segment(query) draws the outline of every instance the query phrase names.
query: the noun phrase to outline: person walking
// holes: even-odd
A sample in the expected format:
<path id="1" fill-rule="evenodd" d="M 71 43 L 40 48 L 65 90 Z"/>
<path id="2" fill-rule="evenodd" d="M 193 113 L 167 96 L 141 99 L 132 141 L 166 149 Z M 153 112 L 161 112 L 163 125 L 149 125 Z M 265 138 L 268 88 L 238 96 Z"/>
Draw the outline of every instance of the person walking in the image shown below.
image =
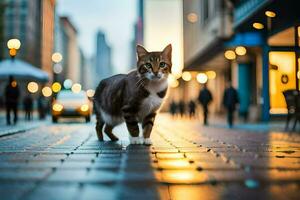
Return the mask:
<path id="1" fill-rule="evenodd" d="M 173 119 L 174 118 L 177 112 L 177 105 L 175 101 L 173 100 L 172 100 L 169 106 L 169 110 L 172 115 Z"/>
<path id="2" fill-rule="evenodd" d="M 188 105 L 189 109 L 189 116 L 190 118 L 194 118 L 195 117 L 196 105 L 194 101 L 192 100 L 190 100 Z"/>
<path id="3" fill-rule="evenodd" d="M 30 121 L 31 121 L 32 117 L 33 105 L 33 100 L 31 96 L 30 95 L 29 93 L 24 99 L 23 103 L 24 107 L 25 115 L 25 120 Z"/>
<path id="4" fill-rule="evenodd" d="M 5 88 L 5 99 L 6 115 L 6 119 L 7 125 L 11 125 L 10 116 L 11 111 L 13 111 L 14 115 L 14 121 L 13 119 L 14 124 L 16 124 L 18 120 L 18 102 L 20 93 L 18 85 L 16 81 L 13 76 L 9 76 L 9 81 Z"/>
<path id="5" fill-rule="evenodd" d="M 236 108 L 236 104 L 240 103 L 239 102 L 238 94 L 236 89 L 232 86 L 231 82 L 228 82 L 227 85 L 227 87 L 224 92 L 223 103 L 224 106 L 227 110 L 227 120 L 229 128 L 232 128 L 234 121 L 234 112 Z"/>
<path id="6" fill-rule="evenodd" d="M 208 84 L 204 84 L 202 89 L 200 91 L 198 98 L 199 103 L 202 105 L 203 111 L 203 123 L 204 125 L 208 125 L 208 106 L 212 101 L 213 100 L 211 92 L 208 90 L 207 85 Z"/>
<path id="7" fill-rule="evenodd" d="M 185 104 L 183 100 L 180 100 L 179 105 L 178 103 L 178 107 L 181 118 L 184 116 L 185 112 Z"/>

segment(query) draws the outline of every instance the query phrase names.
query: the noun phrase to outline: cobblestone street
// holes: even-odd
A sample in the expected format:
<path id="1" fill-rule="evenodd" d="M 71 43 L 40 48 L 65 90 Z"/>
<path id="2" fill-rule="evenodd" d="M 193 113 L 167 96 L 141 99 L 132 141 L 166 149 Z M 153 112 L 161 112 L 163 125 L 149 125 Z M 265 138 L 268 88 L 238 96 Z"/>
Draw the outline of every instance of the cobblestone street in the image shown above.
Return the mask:
<path id="1" fill-rule="evenodd" d="M 93 123 L 88 124 L 72 123 L 64 123 L 56 125 L 42 125 L 38 128 L 0 138 L 0 195 L 2 200 L 19 199 L 38 199 L 49 200 L 82 199 L 86 200 L 95 199 L 190 199 L 299 199 L 300 193 L 300 134 L 254 132 L 208 127 L 202 127 L 196 120 L 173 120 L 166 115 L 161 115 L 157 118 L 155 128 L 152 134 L 153 145 L 149 147 L 141 145 L 128 145 L 128 138 L 125 126 L 117 127 L 114 131 L 121 139 L 118 143 L 107 142 L 101 143 L 97 141 Z"/>

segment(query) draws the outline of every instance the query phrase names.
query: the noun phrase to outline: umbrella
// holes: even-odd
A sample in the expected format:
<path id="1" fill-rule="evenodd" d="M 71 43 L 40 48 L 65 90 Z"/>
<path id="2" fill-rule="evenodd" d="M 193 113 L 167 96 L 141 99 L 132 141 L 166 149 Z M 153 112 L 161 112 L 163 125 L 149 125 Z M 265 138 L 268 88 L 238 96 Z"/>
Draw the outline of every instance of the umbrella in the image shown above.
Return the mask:
<path id="1" fill-rule="evenodd" d="M 44 71 L 28 63 L 18 59 L 7 59 L 0 62 L 0 80 L 7 80 L 10 75 L 14 76 L 16 79 L 21 80 L 36 81 L 46 83 L 49 79 L 49 78 L 48 74 Z"/>

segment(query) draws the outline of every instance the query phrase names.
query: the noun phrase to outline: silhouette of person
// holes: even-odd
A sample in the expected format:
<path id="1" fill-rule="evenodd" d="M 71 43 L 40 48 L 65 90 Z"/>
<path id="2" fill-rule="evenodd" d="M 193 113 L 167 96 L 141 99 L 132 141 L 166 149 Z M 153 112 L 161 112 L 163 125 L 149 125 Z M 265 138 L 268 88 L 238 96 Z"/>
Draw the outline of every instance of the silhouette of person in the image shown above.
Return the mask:
<path id="1" fill-rule="evenodd" d="M 193 118 L 195 116 L 196 106 L 195 102 L 192 100 L 190 100 L 188 105 L 189 109 L 189 114 L 190 118 Z"/>
<path id="2" fill-rule="evenodd" d="M 208 124 L 208 107 L 209 103 L 213 100 L 211 92 L 209 91 L 206 84 L 204 84 L 202 89 L 200 91 L 198 98 L 199 103 L 202 105 L 203 111 L 203 124 L 206 125 Z"/>
<path id="3" fill-rule="evenodd" d="M 177 110 L 177 105 L 173 99 L 172 102 L 170 104 L 169 110 L 172 115 L 173 118 L 176 114 Z"/>
<path id="4" fill-rule="evenodd" d="M 43 97 L 45 96 L 41 95 L 38 98 L 37 102 L 39 117 L 39 119 L 45 119 L 47 111 L 47 100 Z"/>
<path id="5" fill-rule="evenodd" d="M 10 112 L 13 111 L 14 115 L 14 121 L 13 119 L 14 124 L 16 124 L 18 119 L 17 113 L 18 111 L 18 102 L 20 93 L 18 85 L 13 76 L 9 76 L 9 81 L 5 88 L 5 97 L 6 115 L 6 121 L 9 126 L 11 124 L 10 117 Z"/>
<path id="6" fill-rule="evenodd" d="M 231 82 L 229 82 L 227 83 L 227 87 L 225 90 L 223 100 L 223 104 L 227 110 L 227 118 L 228 124 L 230 128 L 233 126 L 234 116 L 234 112 L 236 108 L 236 104 L 240 103 L 239 102 L 238 94 L 236 89 L 232 86 Z"/>
<path id="7" fill-rule="evenodd" d="M 30 121 L 32 118 L 33 105 L 33 101 L 32 97 L 28 94 L 24 99 L 23 103 L 24 107 L 25 115 L 25 120 Z"/>
<path id="8" fill-rule="evenodd" d="M 178 105 L 179 112 L 181 117 L 183 117 L 185 113 L 185 105 L 183 101 L 184 100 L 181 100 Z"/>

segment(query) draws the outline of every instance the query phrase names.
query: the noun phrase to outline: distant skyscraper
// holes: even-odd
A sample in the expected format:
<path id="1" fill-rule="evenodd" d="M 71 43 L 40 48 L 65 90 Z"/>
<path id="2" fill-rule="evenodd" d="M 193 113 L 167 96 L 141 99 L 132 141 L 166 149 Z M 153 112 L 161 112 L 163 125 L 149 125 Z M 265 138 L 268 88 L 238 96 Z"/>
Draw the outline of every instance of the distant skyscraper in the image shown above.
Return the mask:
<path id="1" fill-rule="evenodd" d="M 134 28 L 134 38 L 132 42 L 131 43 L 131 66 L 129 67 L 134 68 L 136 65 L 136 45 L 138 44 L 143 45 L 144 43 L 144 0 L 139 0 L 138 2 L 137 9 L 138 7 L 137 15 L 138 13 L 136 25 L 135 23 Z"/>
<path id="2" fill-rule="evenodd" d="M 43 69 L 48 72 L 51 77 L 52 73 L 52 66 L 51 57 L 53 50 L 54 20 L 55 0 L 17 0 L 19 1 L 11 0 L 3 0 L 2 4 L 4 5 L 4 22 L 3 27 L 4 31 L 3 33 L 4 45 L 10 38 L 16 38 L 20 40 L 22 44 L 20 51 L 18 53 L 17 57 L 27 61 L 36 66 Z M 4 53 L 4 57 L 9 57 L 8 53 Z"/>
<path id="3" fill-rule="evenodd" d="M 96 50 L 95 65 L 95 84 L 98 84 L 99 81 L 112 75 L 113 71 L 112 67 L 111 54 L 111 48 L 107 43 L 105 36 L 106 35 L 102 32 L 100 30 L 97 34 Z"/>

